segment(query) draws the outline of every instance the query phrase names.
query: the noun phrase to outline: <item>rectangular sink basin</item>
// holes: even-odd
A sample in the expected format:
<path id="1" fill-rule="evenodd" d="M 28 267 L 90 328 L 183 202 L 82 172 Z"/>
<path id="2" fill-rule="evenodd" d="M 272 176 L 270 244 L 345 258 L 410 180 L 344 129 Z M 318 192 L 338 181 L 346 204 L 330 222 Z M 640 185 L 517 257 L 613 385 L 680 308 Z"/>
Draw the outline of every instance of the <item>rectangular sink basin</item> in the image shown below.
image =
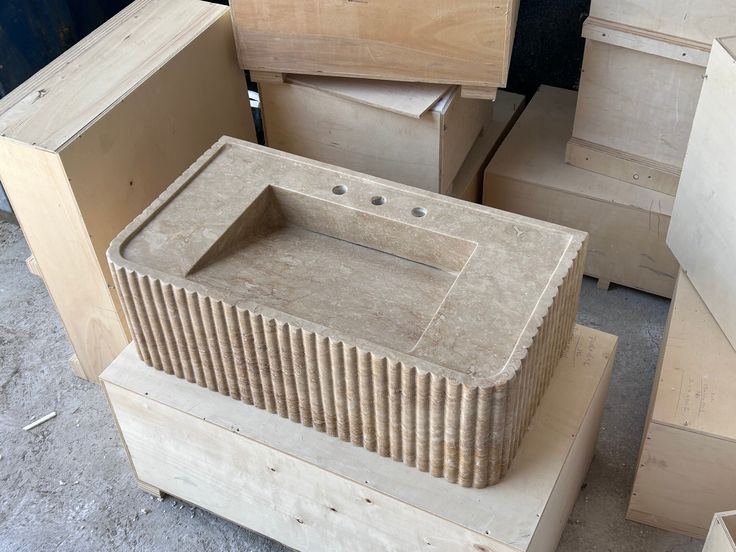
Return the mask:
<path id="1" fill-rule="evenodd" d="M 483 487 L 498 482 L 507 469 L 572 330 L 576 312 L 587 238 L 585 233 L 453 199 L 224 137 L 115 239 L 107 253 L 140 356 L 149 365 L 465 486 Z"/>

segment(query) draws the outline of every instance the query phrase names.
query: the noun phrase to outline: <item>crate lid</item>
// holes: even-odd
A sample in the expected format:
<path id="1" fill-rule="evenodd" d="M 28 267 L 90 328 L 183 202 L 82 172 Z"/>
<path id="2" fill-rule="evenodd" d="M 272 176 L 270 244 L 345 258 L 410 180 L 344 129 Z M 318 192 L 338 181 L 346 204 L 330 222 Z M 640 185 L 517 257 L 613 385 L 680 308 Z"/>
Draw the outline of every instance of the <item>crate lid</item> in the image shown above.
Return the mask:
<path id="1" fill-rule="evenodd" d="M 413 118 L 419 118 L 430 109 L 434 107 L 446 96 L 453 85 L 387 81 L 383 80 L 362 79 L 305 75 L 289 75 L 288 82 L 317 89 L 326 93 L 352 101 Z"/>

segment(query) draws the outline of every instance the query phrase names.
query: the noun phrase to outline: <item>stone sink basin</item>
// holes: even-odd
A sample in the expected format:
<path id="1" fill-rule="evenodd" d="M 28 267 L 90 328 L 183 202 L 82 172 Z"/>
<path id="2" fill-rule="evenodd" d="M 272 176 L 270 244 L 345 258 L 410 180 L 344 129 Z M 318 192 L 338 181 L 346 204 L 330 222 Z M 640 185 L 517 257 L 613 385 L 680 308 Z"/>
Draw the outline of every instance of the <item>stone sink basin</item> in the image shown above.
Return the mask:
<path id="1" fill-rule="evenodd" d="M 147 364 L 457 483 L 478 488 L 498 482 L 507 469 L 573 328 L 587 240 L 584 233 L 453 199 L 224 137 L 114 240 L 107 253 L 139 354 Z"/>

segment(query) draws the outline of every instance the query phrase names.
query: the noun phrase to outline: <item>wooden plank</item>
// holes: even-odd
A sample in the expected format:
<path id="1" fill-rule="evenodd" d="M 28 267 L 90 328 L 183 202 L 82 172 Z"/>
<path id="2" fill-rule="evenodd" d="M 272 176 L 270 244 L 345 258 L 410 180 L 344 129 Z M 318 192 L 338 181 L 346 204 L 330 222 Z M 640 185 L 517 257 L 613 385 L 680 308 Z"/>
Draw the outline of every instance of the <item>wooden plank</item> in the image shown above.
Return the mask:
<path id="1" fill-rule="evenodd" d="M 228 9 L 197 1 L 139 0 L 0 102 L 0 123 L 4 134 L 0 141 L 0 174 L 27 240 L 76 353 L 76 373 L 93 381 L 130 340 L 123 315 L 104 255 L 111 239 L 223 133 L 256 140 L 243 75 L 238 68 Z M 200 81 L 197 86 L 190 86 L 193 73 Z"/>
<path id="2" fill-rule="evenodd" d="M 241 66 L 250 70 L 463 85 L 488 89 L 505 86 L 518 9 L 518 0 L 471 0 L 449 4 L 441 0 L 425 0 L 421 3 L 374 0 L 367 2 L 324 2 L 320 0 L 238 0 L 232 2 L 233 19 Z"/>
<path id="3" fill-rule="evenodd" d="M 42 279 L 41 271 L 40 273 L 40 268 L 33 255 L 30 255 L 25 261 L 28 271 L 32 274 Z"/>
<path id="4" fill-rule="evenodd" d="M 724 510 L 736 501 L 736 468 L 732 462 L 736 449 L 736 405 L 732 400 L 736 386 L 732 377 L 736 354 L 715 322 L 687 277 L 680 272 L 668 320 L 640 456 L 639 466 L 627 516 L 637 521 L 702 538 L 706 533 L 714 512 Z"/>
<path id="5" fill-rule="evenodd" d="M 476 99 L 495 100 L 498 93 L 498 87 L 471 86 L 469 85 L 465 85 L 461 87 L 461 95 L 463 98 Z"/>
<path id="6" fill-rule="evenodd" d="M 717 513 L 713 519 L 703 550 L 703 552 L 736 552 L 736 543 L 734 539 L 736 539 L 736 511 Z"/>
<path id="7" fill-rule="evenodd" d="M 590 16 L 607 20 L 621 24 L 657 32 L 681 39 L 698 42 L 709 47 L 714 38 L 733 35 L 736 28 L 736 4 L 719 0 L 620 0 L 614 2 L 608 0 L 593 0 L 591 3 Z"/>
<path id="8" fill-rule="evenodd" d="M 494 102 L 492 116 L 485 121 L 480 135 L 476 140 L 452 183 L 449 194 L 453 197 L 467 201 L 478 203 L 482 202 L 483 174 L 490 160 L 520 115 L 526 103 L 524 96 L 500 90 L 498 97 Z"/>
<path id="9" fill-rule="evenodd" d="M 576 155 L 575 141 L 566 160 L 574 165 L 634 184 L 674 194 L 676 179 L 683 162 L 704 72 L 702 67 L 593 40 L 587 40 L 574 126 L 572 134 L 578 144 L 587 145 L 586 151 Z"/>
<path id="10" fill-rule="evenodd" d="M 736 38 L 715 40 L 701 97 L 696 113 L 673 215 L 673 223 L 667 238 L 667 242 L 732 345 L 736 347 L 736 284 L 733 277 L 736 272 L 736 259 L 733 254 L 736 249 L 736 188 L 732 185 L 736 174 L 736 136 L 733 130 L 736 126 Z"/>
<path id="11" fill-rule="evenodd" d="M 636 185 L 640 185 L 647 188 L 674 196 L 678 185 L 681 171 L 678 167 L 652 161 L 644 157 L 627 153 L 573 137 L 567 142 L 566 155 L 566 161 L 573 166 L 589 170 Z"/>
<path id="12" fill-rule="evenodd" d="M 484 204 L 586 231 L 590 236 L 585 272 L 592 276 L 667 297 L 671 296 L 677 271 L 677 263 L 666 246 L 665 241 L 673 200 L 671 196 L 642 187 L 633 185 L 568 165 L 564 161 L 566 142 L 572 130 L 576 99 L 574 92 L 542 86 L 501 146 L 486 170 L 484 196 Z"/>
<path id="13" fill-rule="evenodd" d="M 258 83 L 266 82 L 282 84 L 286 82 L 287 76 L 281 72 L 249 70 L 250 76 L 252 81 Z"/>
<path id="14" fill-rule="evenodd" d="M 508 476 L 497 486 L 481 490 L 447 485 L 398 462 L 366 454 L 350 444 L 341 442 L 147 367 L 128 348 L 102 377 L 136 474 L 148 484 L 302 550 L 410 550 L 432 546 L 444 550 L 474 550 L 494 552 L 554 550 L 590 461 L 605 400 L 616 343 L 615 337 L 579 326 L 542 401 Z"/>
<path id="15" fill-rule="evenodd" d="M 670 36 L 657 32 L 638 28 L 592 17 L 588 17 L 583 26 L 582 36 L 587 39 L 634 50 L 670 59 L 676 61 L 706 67 L 711 45 Z"/>

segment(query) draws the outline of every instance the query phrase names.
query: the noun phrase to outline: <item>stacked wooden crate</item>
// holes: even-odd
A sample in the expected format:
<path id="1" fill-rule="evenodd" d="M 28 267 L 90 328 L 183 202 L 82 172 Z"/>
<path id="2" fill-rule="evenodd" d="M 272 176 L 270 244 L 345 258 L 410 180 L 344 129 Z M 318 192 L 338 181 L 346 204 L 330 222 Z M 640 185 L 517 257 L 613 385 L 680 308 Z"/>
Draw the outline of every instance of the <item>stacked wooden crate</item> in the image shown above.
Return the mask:
<path id="1" fill-rule="evenodd" d="M 711 0 L 694 5 L 691 1 L 660 2 L 642 1 L 608 2 L 594 0 L 583 31 L 587 41 L 579 94 L 545 89 L 532 100 L 540 119 L 515 129 L 487 170 L 484 203 L 589 231 L 592 249 L 585 272 L 598 278 L 604 287 L 613 282 L 669 297 L 673 291 L 678 265 L 664 242 L 712 39 L 720 34 L 736 33 L 736 3 Z M 551 110 L 558 124 L 545 124 L 542 114 Z"/>
<path id="2" fill-rule="evenodd" d="M 434 1 L 422 4 L 421 9 L 395 2 L 347 3 L 317 8 L 305 2 L 282 2 L 278 8 L 291 15 L 288 19 L 275 16 L 276 4 L 240 0 L 233 3 L 234 22 L 242 67 L 259 83 L 266 142 L 270 147 L 432 191 L 479 201 L 478 177 L 470 185 L 465 174 L 478 174 L 498 142 L 492 99 L 498 97 L 496 89 L 506 83 L 518 1 L 512 0 L 497 5 L 485 0 L 470 0 L 458 5 Z M 509 123 L 524 103 L 521 97 L 505 93 L 504 102 L 518 108 L 501 114 Z M 461 182 L 454 181 L 462 171 Z"/>
<path id="3" fill-rule="evenodd" d="M 682 267 L 671 309 L 640 456 L 639 467 L 628 510 L 629 519 L 704 538 L 714 513 L 732 508 L 736 503 L 736 386 L 736 327 L 733 322 L 736 309 L 736 285 L 734 281 L 736 241 L 734 177 L 736 173 L 736 109 L 736 37 L 715 40 L 695 116 L 667 241 Z"/>

